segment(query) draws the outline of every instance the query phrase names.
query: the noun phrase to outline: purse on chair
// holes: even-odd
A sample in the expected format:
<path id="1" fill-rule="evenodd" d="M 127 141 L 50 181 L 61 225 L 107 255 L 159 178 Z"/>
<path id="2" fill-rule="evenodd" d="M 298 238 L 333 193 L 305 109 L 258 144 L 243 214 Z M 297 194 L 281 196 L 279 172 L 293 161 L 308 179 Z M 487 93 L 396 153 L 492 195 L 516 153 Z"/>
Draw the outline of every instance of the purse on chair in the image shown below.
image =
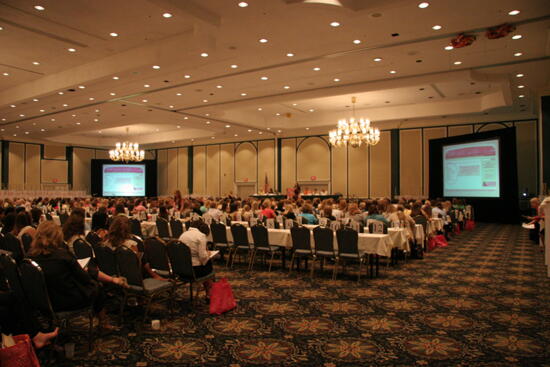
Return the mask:
<path id="1" fill-rule="evenodd" d="M 222 278 L 218 281 L 213 283 L 211 290 L 210 299 L 210 303 L 209 310 L 210 314 L 215 314 L 219 315 L 223 313 L 231 310 L 236 307 L 236 302 L 234 298 L 231 286 L 226 278 Z"/>
<path id="2" fill-rule="evenodd" d="M 34 350 L 30 337 L 26 334 L 14 336 L 13 337 L 2 334 L 2 347 L 0 350 L 0 366 L 21 367 L 40 367 L 40 364 Z"/>

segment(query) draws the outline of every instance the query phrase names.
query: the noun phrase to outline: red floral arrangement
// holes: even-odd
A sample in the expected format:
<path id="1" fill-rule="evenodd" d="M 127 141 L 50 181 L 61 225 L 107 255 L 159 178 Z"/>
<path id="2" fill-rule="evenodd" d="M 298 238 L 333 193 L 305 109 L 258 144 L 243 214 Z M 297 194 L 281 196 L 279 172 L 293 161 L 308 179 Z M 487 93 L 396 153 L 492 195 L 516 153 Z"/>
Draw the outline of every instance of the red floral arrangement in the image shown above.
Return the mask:
<path id="1" fill-rule="evenodd" d="M 511 24 L 506 23 L 501 25 L 489 28 L 486 33 L 486 37 L 489 39 L 496 39 L 505 37 L 510 33 L 516 30 L 515 26 Z"/>
<path id="2" fill-rule="evenodd" d="M 476 36 L 472 35 L 467 35 L 462 33 L 458 35 L 458 36 L 451 40 L 451 45 L 455 48 L 460 48 L 464 47 L 469 46 L 476 40 Z"/>

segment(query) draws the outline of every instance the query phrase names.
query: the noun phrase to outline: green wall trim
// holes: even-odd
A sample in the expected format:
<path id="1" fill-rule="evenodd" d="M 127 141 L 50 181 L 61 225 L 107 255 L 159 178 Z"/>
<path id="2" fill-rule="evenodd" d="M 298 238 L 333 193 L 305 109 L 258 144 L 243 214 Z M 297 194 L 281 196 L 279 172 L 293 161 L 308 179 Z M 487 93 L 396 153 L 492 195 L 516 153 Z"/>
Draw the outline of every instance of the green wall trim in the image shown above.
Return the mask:
<path id="1" fill-rule="evenodd" d="M 391 196 L 394 197 L 400 195 L 400 129 L 391 129 L 391 158 L 390 160 L 391 164 Z"/>
<path id="2" fill-rule="evenodd" d="M 188 150 L 188 188 L 189 194 L 193 194 L 193 159 L 194 147 L 189 145 Z"/>
<path id="3" fill-rule="evenodd" d="M 9 181 L 9 146 L 10 142 L 8 141 L 2 141 L 2 176 L 2 186 L 3 188 L 7 188 Z"/>

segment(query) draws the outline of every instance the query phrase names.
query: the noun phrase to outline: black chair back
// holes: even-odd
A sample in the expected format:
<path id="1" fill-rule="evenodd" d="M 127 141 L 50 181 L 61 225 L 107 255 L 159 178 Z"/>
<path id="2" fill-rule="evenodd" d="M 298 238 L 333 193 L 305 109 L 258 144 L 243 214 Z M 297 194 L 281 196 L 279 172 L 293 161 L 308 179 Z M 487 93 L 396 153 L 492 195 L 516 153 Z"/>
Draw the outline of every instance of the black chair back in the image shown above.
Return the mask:
<path id="1" fill-rule="evenodd" d="M 172 265 L 172 270 L 174 274 L 183 279 L 193 280 L 195 279 L 192 263 L 192 259 L 190 250 L 188 246 L 181 242 L 176 240 L 172 240 L 167 245 L 167 250 L 168 256 Z"/>
<path id="2" fill-rule="evenodd" d="M 228 243 L 227 236 L 226 227 L 224 224 L 220 223 L 214 223 L 216 222 L 212 223 L 210 227 L 212 235 L 213 243 L 217 243 L 226 244 Z"/>
<path id="3" fill-rule="evenodd" d="M 426 233 L 427 229 L 427 226 L 428 222 L 426 217 L 422 215 L 417 215 L 413 217 L 413 219 L 415 222 L 415 224 L 421 224 L 423 228 L 423 232 Z"/>
<path id="4" fill-rule="evenodd" d="M 181 221 L 176 219 L 172 219 L 170 222 L 170 226 L 173 238 L 178 238 L 182 235 L 184 231 L 183 229 L 183 225 Z"/>
<path id="5" fill-rule="evenodd" d="M 130 219 L 131 233 L 142 238 L 143 238 L 143 236 L 141 228 L 141 224 L 139 220 L 135 218 L 131 218 L 133 219 Z"/>
<path id="6" fill-rule="evenodd" d="M 248 236 L 247 232 L 247 228 L 240 224 L 232 224 L 231 227 L 231 232 L 233 237 L 233 241 L 235 246 L 249 246 Z"/>
<path id="7" fill-rule="evenodd" d="M 257 248 L 261 247 L 265 248 L 269 248 L 268 230 L 265 226 L 258 224 L 252 226 L 251 229 L 253 240 L 254 247 Z"/>
<path id="8" fill-rule="evenodd" d="M 146 252 L 145 251 L 144 247 L 144 243 L 141 237 L 134 235 L 132 235 L 131 239 L 137 243 L 137 247 L 139 252 L 142 253 Z"/>
<path id="9" fill-rule="evenodd" d="M 19 265 L 19 270 L 21 285 L 27 300 L 32 307 L 44 314 L 53 316 L 53 313 L 45 279 L 41 268 L 37 263 L 29 259 L 24 259 Z"/>
<path id="10" fill-rule="evenodd" d="M 344 228 L 337 231 L 336 233 L 338 248 L 338 254 L 358 254 L 358 232 L 350 228 Z"/>
<path id="11" fill-rule="evenodd" d="M 124 246 L 119 246 L 114 252 L 114 254 L 119 271 L 120 275 L 127 279 L 128 285 L 133 286 L 143 287 L 143 279 L 141 269 L 141 264 L 136 254 L 129 248 Z"/>
<path id="12" fill-rule="evenodd" d="M 3 237 L 3 241 L 0 241 L 0 246 L 4 247 L 1 249 L 11 252 L 13 258 L 17 263 L 23 259 L 24 255 L 23 247 L 21 241 L 15 236 L 11 233 L 6 233 Z"/>
<path id="13" fill-rule="evenodd" d="M 292 241 L 292 246 L 293 250 L 307 250 L 312 252 L 311 241 L 311 236 L 310 231 L 308 228 L 301 226 L 295 226 L 290 229 Z"/>
<path id="14" fill-rule="evenodd" d="M 158 270 L 166 271 L 170 271 L 170 265 L 167 254 L 166 247 L 158 238 L 149 238 L 144 241 L 144 253 L 151 268 Z"/>
<path id="15" fill-rule="evenodd" d="M 24 254 L 26 255 L 30 248 L 33 240 L 32 236 L 27 233 L 24 233 L 21 238 L 21 242 L 23 246 Z"/>
<path id="16" fill-rule="evenodd" d="M 158 232 L 159 237 L 164 238 L 171 238 L 169 230 L 169 225 L 168 221 L 162 218 L 158 217 L 156 220 L 156 224 Z"/>
<path id="17" fill-rule="evenodd" d="M 83 239 L 79 238 L 80 239 L 76 239 L 73 243 L 73 250 L 75 255 L 77 259 L 89 258 L 93 258 L 94 257 L 94 253 L 91 245 Z"/>
<path id="18" fill-rule="evenodd" d="M 53 221 L 53 218 L 51 214 L 49 213 L 47 213 L 45 214 L 46 220 L 51 221 Z"/>
<path id="19" fill-rule="evenodd" d="M 322 251 L 327 252 L 335 253 L 334 248 L 334 232 L 329 228 L 317 227 L 313 229 L 314 243 L 316 252 Z"/>
<path id="20" fill-rule="evenodd" d="M 368 225 L 369 233 L 382 234 L 387 234 L 388 232 L 388 226 L 386 223 L 376 220 L 371 220 Z"/>
<path id="21" fill-rule="evenodd" d="M 111 276 L 118 275 L 117 260 L 116 262 L 115 252 L 111 248 L 102 245 L 98 245 L 93 247 L 95 255 L 95 258 L 99 268 L 102 272 L 107 274 Z"/>
<path id="22" fill-rule="evenodd" d="M 62 226 L 63 226 L 69 217 L 70 216 L 66 213 L 61 213 L 60 215 L 59 213 L 59 218 L 61 225 Z"/>
<path id="23" fill-rule="evenodd" d="M 101 242 L 102 241 L 100 236 L 96 233 L 92 231 L 91 231 L 85 236 L 86 241 L 94 247 L 100 244 Z"/>
<path id="24" fill-rule="evenodd" d="M 10 290 L 12 291 L 18 301 L 25 302 L 25 294 L 21 283 L 18 269 L 17 264 L 14 259 L 10 256 L 6 254 L 0 254 L 0 266 L 3 276 L 8 280 Z"/>

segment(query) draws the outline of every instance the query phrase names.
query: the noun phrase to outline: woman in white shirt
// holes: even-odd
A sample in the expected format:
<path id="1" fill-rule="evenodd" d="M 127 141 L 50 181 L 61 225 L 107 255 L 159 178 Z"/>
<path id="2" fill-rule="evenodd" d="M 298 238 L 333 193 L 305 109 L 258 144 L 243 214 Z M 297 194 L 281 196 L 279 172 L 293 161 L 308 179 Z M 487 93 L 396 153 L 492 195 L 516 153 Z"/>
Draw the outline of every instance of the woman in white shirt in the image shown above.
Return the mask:
<path id="1" fill-rule="evenodd" d="M 191 222 L 189 230 L 185 232 L 180 236 L 179 241 L 189 247 L 191 254 L 194 273 L 196 278 L 200 278 L 208 275 L 212 273 L 213 269 L 209 251 L 207 249 L 207 242 L 206 237 L 210 232 L 208 225 L 200 220 Z M 202 283 L 208 298 L 210 295 L 210 289 L 213 282 L 209 279 Z"/>

